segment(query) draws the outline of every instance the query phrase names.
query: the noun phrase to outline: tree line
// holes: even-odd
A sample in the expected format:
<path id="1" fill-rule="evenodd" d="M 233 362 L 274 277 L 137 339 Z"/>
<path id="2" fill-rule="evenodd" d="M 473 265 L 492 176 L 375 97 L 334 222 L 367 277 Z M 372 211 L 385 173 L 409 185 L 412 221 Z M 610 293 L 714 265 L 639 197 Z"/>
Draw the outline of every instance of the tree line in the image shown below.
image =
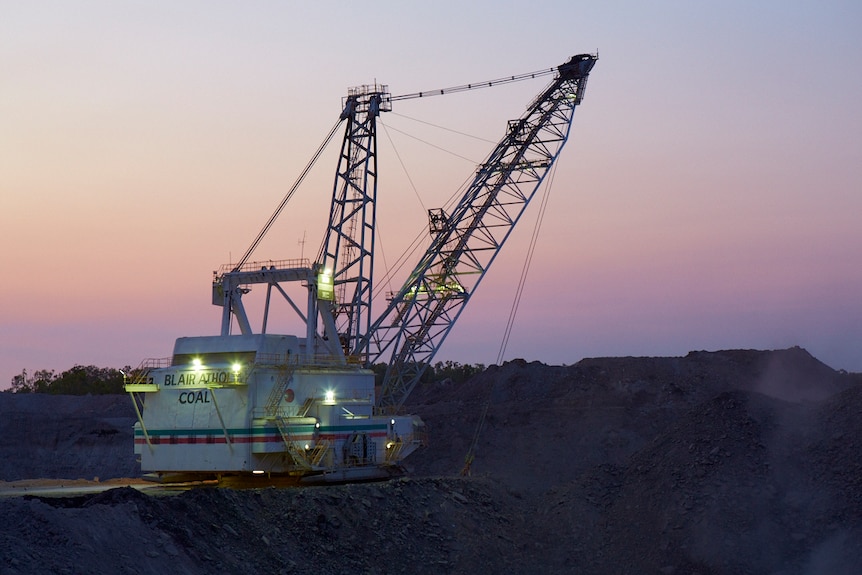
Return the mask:
<path id="1" fill-rule="evenodd" d="M 11 388 L 5 391 L 13 393 L 41 393 L 59 395 L 115 394 L 124 393 L 123 387 L 125 382 L 123 372 L 131 373 L 131 368 L 127 367 L 122 370 L 92 366 L 85 366 L 77 365 L 58 374 L 51 370 L 37 370 L 31 374 L 25 369 L 19 374 L 14 376 L 11 381 Z"/>
<path id="2" fill-rule="evenodd" d="M 10 388 L 3 391 L 14 393 L 41 393 L 58 395 L 117 394 L 124 393 L 124 385 L 126 377 L 134 379 L 133 370 L 128 366 L 122 369 L 107 368 L 77 365 L 58 374 L 53 370 L 36 370 L 31 374 L 25 370 L 12 378 Z M 448 361 L 436 363 L 428 367 L 423 374 L 420 383 L 433 383 L 448 379 L 456 383 L 461 383 L 478 373 L 484 371 L 485 366 L 481 364 L 462 364 L 457 362 Z M 373 366 L 378 382 L 382 381 L 386 368 L 386 364 L 377 364 Z"/>
<path id="3" fill-rule="evenodd" d="M 463 383 L 475 375 L 484 371 L 486 366 L 482 364 L 462 364 L 458 362 L 448 361 L 436 363 L 427 367 L 423 373 L 419 381 L 420 385 L 445 381 L 450 380 L 457 384 Z M 376 376 L 376 380 L 378 384 L 382 383 L 387 368 L 387 364 L 376 364 L 372 366 Z"/>

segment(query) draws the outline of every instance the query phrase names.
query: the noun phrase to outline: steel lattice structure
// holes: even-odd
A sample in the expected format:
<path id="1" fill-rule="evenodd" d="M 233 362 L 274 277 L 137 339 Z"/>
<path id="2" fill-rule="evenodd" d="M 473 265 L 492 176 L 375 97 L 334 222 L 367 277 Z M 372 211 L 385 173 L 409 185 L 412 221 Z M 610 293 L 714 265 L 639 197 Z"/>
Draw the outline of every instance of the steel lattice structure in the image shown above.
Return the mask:
<path id="1" fill-rule="evenodd" d="M 319 273 L 325 274 L 327 282 L 332 281 L 332 298 L 317 291 L 322 313 L 332 315 L 340 345 L 345 352 L 357 349 L 370 330 L 376 212 L 377 176 L 377 152 L 376 121 L 380 112 L 391 110 L 387 86 L 373 85 L 352 89 L 346 99 L 341 118 L 347 122 L 335 179 L 329 222 L 322 254 L 318 257 Z"/>
<path id="2" fill-rule="evenodd" d="M 223 306 L 221 335 L 229 335 L 233 316 L 244 335 L 253 333 L 241 300 L 249 284 L 268 284 L 261 333 L 265 333 L 272 289 L 279 291 L 306 324 L 306 357 L 325 355 L 342 364 L 352 358 L 367 366 L 386 362 L 387 368 L 378 407 L 391 411 L 399 409 L 441 346 L 557 158 L 568 137 L 575 108 L 583 99 L 586 83 L 597 56 L 582 53 L 554 69 L 446 89 L 391 97 L 386 86 L 376 84 L 352 89 L 346 97 L 340 119 L 240 262 L 213 275 L 213 304 Z M 377 119 L 380 113 L 391 110 L 392 102 L 487 87 L 552 74 L 556 75 L 548 87 L 537 96 L 520 119 L 510 121 L 505 135 L 481 165 L 457 206 L 448 214 L 441 210 L 428 211 L 432 241 L 416 267 L 376 320 L 372 320 L 373 276 L 377 186 Z M 248 264 L 247 259 L 343 121 L 345 125 L 325 241 L 315 263 L 289 261 Z M 279 284 L 288 281 L 302 281 L 309 289 L 305 315 Z"/>
<path id="3" fill-rule="evenodd" d="M 382 394 L 377 403 L 382 407 L 395 410 L 401 406 L 440 347 L 558 156 L 568 137 L 575 108 L 582 100 L 588 75 L 596 60 L 593 55 L 579 55 L 559 67 L 557 77 L 534 101 L 521 118 L 510 122 L 505 136 L 478 169 L 473 181 L 450 215 L 437 211 L 430 214 L 433 241 L 403 286 L 372 326 L 366 339 L 371 363 L 388 359 Z"/>

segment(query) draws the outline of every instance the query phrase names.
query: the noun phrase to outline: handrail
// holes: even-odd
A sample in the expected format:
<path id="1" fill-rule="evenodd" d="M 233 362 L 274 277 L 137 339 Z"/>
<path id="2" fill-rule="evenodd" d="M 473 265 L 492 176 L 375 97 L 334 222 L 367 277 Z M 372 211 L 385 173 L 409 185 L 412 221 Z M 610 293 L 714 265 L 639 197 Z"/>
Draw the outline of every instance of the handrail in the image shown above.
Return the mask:
<path id="1" fill-rule="evenodd" d="M 341 356 L 326 354 L 315 354 L 312 358 L 308 359 L 297 354 L 292 354 L 288 353 L 284 354 L 258 352 L 255 357 L 255 364 L 270 366 L 281 366 L 320 367 L 361 367 L 362 361 L 359 356 L 348 356 L 346 364 Z"/>
<path id="2" fill-rule="evenodd" d="M 282 269 L 311 268 L 311 261 L 307 258 L 288 259 L 259 261 L 248 262 L 241 264 L 222 264 L 214 275 L 221 278 L 225 273 L 236 272 L 249 272 L 273 269 Z"/>
<path id="3" fill-rule="evenodd" d="M 172 357 L 164 357 L 162 358 L 147 358 L 142 361 L 136 371 L 141 372 L 153 369 L 163 368 L 173 366 Z"/>

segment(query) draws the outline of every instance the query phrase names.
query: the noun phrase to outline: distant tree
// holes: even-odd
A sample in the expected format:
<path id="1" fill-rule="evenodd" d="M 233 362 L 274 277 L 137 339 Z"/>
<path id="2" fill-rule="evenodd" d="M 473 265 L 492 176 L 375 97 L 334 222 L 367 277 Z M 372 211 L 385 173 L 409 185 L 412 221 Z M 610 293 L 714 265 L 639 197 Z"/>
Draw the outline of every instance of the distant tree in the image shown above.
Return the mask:
<path id="1" fill-rule="evenodd" d="M 123 376 L 120 371 L 112 368 L 101 368 L 94 366 L 83 366 L 77 365 L 72 368 L 60 374 L 52 383 L 47 392 L 53 394 L 77 395 L 94 394 L 104 394 L 123 393 Z"/>
<path id="2" fill-rule="evenodd" d="M 375 385 L 379 386 L 382 385 L 387 367 L 387 364 L 382 363 L 372 364 L 371 368 L 375 374 Z"/>
<path id="3" fill-rule="evenodd" d="M 53 383 L 56 379 L 56 377 L 53 370 L 38 370 L 34 372 L 34 377 L 33 388 L 35 393 L 47 393 Z"/>
<path id="4" fill-rule="evenodd" d="M 113 368 L 101 368 L 94 366 L 76 366 L 56 376 L 53 370 L 38 370 L 30 377 L 25 369 L 20 374 L 13 377 L 9 391 L 13 393 L 42 393 L 58 395 L 114 394 L 123 393 L 124 377 L 121 371 Z M 131 369 L 127 366 L 124 371 L 131 373 Z"/>
<path id="5" fill-rule="evenodd" d="M 474 375 L 485 370 L 484 364 L 461 364 L 457 362 L 449 361 L 445 362 L 438 362 L 427 367 L 420 378 L 420 384 L 424 385 L 443 381 L 448 379 L 455 383 L 463 383 Z M 385 376 L 387 364 L 379 363 L 373 365 L 372 369 L 375 373 L 377 385 L 381 385 Z"/>
<path id="6" fill-rule="evenodd" d="M 28 375 L 27 370 L 23 369 L 21 374 L 14 376 L 11 381 L 11 388 L 5 391 L 13 393 L 46 393 L 50 387 L 55 378 L 53 370 L 36 370 L 32 376 Z"/>
<path id="7" fill-rule="evenodd" d="M 433 367 L 433 378 L 429 381 L 436 382 L 448 379 L 455 383 L 463 383 L 475 375 L 485 370 L 484 364 L 462 364 L 458 362 L 448 361 L 444 362 L 437 362 Z"/>
<path id="8" fill-rule="evenodd" d="M 33 393 L 32 385 L 28 379 L 26 368 L 21 373 L 12 377 L 11 386 L 8 390 L 3 390 L 12 393 Z"/>

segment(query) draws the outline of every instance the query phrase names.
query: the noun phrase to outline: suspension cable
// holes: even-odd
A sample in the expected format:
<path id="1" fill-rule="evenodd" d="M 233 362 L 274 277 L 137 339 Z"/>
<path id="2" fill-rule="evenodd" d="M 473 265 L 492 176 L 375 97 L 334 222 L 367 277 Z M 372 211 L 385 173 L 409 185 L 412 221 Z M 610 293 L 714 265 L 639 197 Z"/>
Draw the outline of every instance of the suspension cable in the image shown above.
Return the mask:
<path id="1" fill-rule="evenodd" d="M 405 136 L 418 141 L 428 146 L 467 161 L 474 165 L 479 164 L 474 160 L 460 155 L 445 148 L 438 146 L 420 138 L 399 129 L 389 125 L 388 128 Z"/>
<path id="2" fill-rule="evenodd" d="M 495 145 L 498 143 L 497 141 L 460 131 L 430 122 L 395 112 L 390 110 L 391 115 L 396 116 L 445 131 L 487 143 Z"/>
<path id="3" fill-rule="evenodd" d="M 269 219 L 238 263 L 233 267 L 233 271 L 238 271 L 246 262 L 270 228 L 318 159 L 331 140 L 343 120 L 340 117 L 305 167 Z"/>
<path id="4" fill-rule="evenodd" d="M 392 292 L 391 283 L 395 277 L 422 245 L 423 240 L 428 236 L 427 228 L 422 228 L 403 252 L 396 260 L 392 267 L 385 265 L 383 277 L 377 280 L 372 296 L 373 300 L 386 291 L 385 285 L 390 287 L 388 291 Z M 466 178 L 444 203 L 442 207 L 447 210 L 454 205 L 473 179 L 472 173 Z M 395 145 L 388 131 L 390 129 L 397 131 L 430 146 L 441 149 L 462 159 L 467 159 L 441 148 L 380 122 L 394 150 Z M 412 186 L 412 179 L 408 173 L 405 164 L 401 162 L 403 168 Z M 414 185 L 414 191 L 419 199 L 420 204 L 426 209 L 417 190 Z M 400 154 L 396 151 L 396 156 L 401 160 Z"/>
<path id="5" fill-rule="evenodd" d="M 386 269 L 384 277 L 378 281 L 377 286 L 372 297 L 375 299 L 385 290 L 380 286 L 391 282 L 395 275 L 399 273 L 410 260 L 414 253 L 422 247 L 422 243 L 428 235 L 427 228 L 422 228 L 409 245 L 399 257 L 392 267 Z M 457 200 L 472 180 L 472 175 L 465 179 L 455 192 L 445 202 L 443 208 L 448 209 L 455 204 Z"/>
<path id="6" fill-rule="evenodd" d="M 448 88 L 431 90 L 427 91 L 389 97 L 389 101 L 396 101 L 440 95 L 461 92 L 476 89 L 483 88 L 535 78 L 552 74 L 558 72 L 557 68 L 548 69 L 482 82 L 462 85 Z"/>
<path id="7" fill-rule="evenodd" d="M 378 122 L 383 128 L 384 132 L 407 179 L 423 210 L 427 211 L 427 210 L 415 184 L 398 150 L 395 145 L 389 132 L 389 128 L 382 122 Z"/>

